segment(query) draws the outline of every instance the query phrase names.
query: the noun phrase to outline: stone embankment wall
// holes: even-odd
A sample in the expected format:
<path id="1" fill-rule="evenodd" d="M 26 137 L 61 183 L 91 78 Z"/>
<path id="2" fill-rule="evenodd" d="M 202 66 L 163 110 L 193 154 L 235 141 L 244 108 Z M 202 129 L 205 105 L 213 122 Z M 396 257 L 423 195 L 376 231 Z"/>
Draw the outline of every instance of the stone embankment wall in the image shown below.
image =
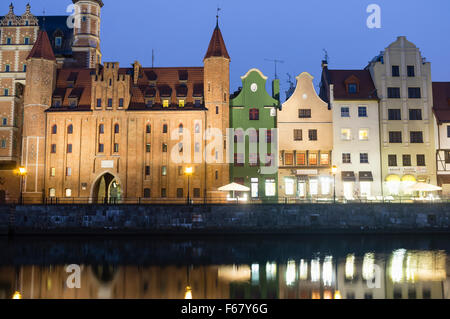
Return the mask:
<path id="1" fill-rule="evenodd" d="M 450 204 L 421 204 L 417 205 L 405 204 L 353 204 L 339 205 L 304 204 L 306 205 L 219 205 L 197 206 L 167 205 L 117 205 L 113 206 L 99 205 L 18 206 L 14 207 L 6 206 L 0 207 L 0 232 L 4 234 L 12 230 L 17 234 L 37 234 L 116 233 L 158 234 L 165 233 L 191 234 L 195 233 L 214 234 L 247 233 L 279 233 L 283 234 L 320 233 L 372 233 L 425 232 L 450 232 Z"/>

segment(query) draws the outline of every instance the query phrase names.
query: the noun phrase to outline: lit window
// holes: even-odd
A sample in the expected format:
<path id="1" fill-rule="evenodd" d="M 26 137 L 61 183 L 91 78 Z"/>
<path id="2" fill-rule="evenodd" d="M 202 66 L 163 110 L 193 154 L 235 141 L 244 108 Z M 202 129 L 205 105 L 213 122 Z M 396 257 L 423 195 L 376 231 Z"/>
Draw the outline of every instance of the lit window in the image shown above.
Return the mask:
<path id="1" fill-rule="evenodd" d="M 304 153 L 297 153 L 296 156 L 296 165 L 301 166 L 305 166 L 306 164 L 306 154 Z"/>
<path id="2" fill-rule="evenodd" d="M 310 153 L 308 157 L 309 164 L 310 166 L 314 166 L 318 165 L 318 154 L 316 153 Z"/>
<path id="3" fill-rule="evenodd" d="M 310 180 L 310 195 L 318 195 L 318 181 L 317 179 L 314 179 Z"/>
<path id="4" fill-rule="evenodd" d="M 65 192 L 66 197 L 72 197 L 72 190 L 70 189 L 66 189 Z"/>
<path id="5" fill-rule="evenodd" d="M 119 152 L 119 145 L 120 144 L 116 143 L 114 145 L 114 152 L 117 153 Z"/>
<path id="6" fill-rule="evenodd" d="M 321 154 L 320 157 L 320 165 L 326 166 L 329 165 L 329 154 Z"/>
<path id="7" fill-rule="evenodd" d="M 344 140 L 350 140 L 351 138 L 351 130 L 346 128 L 342 129 L 341 130 L 341 139 Z"/>
<path id="8" fill-rule="evenodd" d="M 167 176 L 167 166 L 162 166 L 162 176 Z"/>
<path id="9" fill-rule="evenodd" d="M 259 194 L 258 196 L 258 178 L 252 178 L 251 181 L 251 197 L 254 198 L 258 198 Z"/>
<path id="10" fill-rule="evenodd" d="M 71 176 L 72 174 L 72 169 L 69 167 L 67 167 L 66 170 L 66 176 Z"/>
<path id="11" fill-rule="evenodd" d="M 368 139 L 368 133 L 369 135 L 368 129 L 360 129 L 359 132 L 359 140 L 362 141 L 367 141 Z"/>
<path id="12" fill-rule="evenodd" d="M 169 100 L 163 100 L 163 107 L 166 107 L 164 108 L 169 107 Z"/>
<path id="13" fill-rule="evenodd" d="M 360 182 L 360 188 L 361 196 L 366 196 L 364 197 L 371 196 L 371 182 Z"/>
<path id="14" fill-rule="evenodd" d="M 275 196 L 276 192 L 276 183 L 274 179 L 267 179 L 265 182 L 265 192 L 267 197 L 270 197 Z"/>
<path id="15" fill-rule="evenodd" d="M 285 178 L 285 194 L 288 195 L 294 195 L 294 183 L 295 183 L 293 178 Z"/>
<path id="16" fill-rule="evenodd" d="M 284 158 L 284 163 L 286 166 L 290 166 L 294 165 L 293 161 L 294 155 L 291 153 L 285 153 Z"/>
<path id="17" fill-rule="evenodd" d="M 185 100 L 179 100 L 179 107 L 184 107 L 185 105 Z"/>
<path id="18" fill-rule="evenodd" d="M 56 173 L 56 168 L 54 167 L 52 167 L 50 171 L 50 175 L 51 177 L 55 177 Z"/>
<path id="19" fill-rule="evenodd" d="M 49 191 L 49 197 L 53 198 L 56 197 L 56 189 L 54 188 L 50 188 Z"/>

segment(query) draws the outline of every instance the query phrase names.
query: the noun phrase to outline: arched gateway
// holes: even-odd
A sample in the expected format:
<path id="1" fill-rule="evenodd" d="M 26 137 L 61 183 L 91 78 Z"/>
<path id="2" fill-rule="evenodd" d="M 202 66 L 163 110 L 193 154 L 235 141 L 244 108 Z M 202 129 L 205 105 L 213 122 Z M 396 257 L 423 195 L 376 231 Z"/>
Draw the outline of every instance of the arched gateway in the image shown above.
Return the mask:
<path id="1" fill-rule="evenodd" d="M 122 198 L 122 193 L 120 181 L 113 175 L 109 173 L 104 173 L 106 174 L 101 175 L 94 184 L 92 189 L 91 196 L 93 203 L 108 203 L 112 204 L 120 202 Z"/>

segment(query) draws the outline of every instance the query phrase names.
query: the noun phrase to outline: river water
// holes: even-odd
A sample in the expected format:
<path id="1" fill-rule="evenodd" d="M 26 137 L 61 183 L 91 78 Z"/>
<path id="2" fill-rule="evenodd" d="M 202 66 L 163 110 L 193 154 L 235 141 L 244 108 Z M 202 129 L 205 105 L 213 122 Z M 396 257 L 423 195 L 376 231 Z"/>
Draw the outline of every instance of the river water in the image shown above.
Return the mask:
<path id="1" fill-rule="evenodd" d="M 278 299 L 423 299 L 450 299 L 450 237 L 445 235 L 359 236 L 264 236 L 183 238 L 135 237 L 87 238 L 83 237 L 65 238 L 0 238 L 0 298 L 21 297 L 25 299 L 122 299 L 126 298 L 151 299 L 181 299 L 185 298 L 204 299 Z"/>

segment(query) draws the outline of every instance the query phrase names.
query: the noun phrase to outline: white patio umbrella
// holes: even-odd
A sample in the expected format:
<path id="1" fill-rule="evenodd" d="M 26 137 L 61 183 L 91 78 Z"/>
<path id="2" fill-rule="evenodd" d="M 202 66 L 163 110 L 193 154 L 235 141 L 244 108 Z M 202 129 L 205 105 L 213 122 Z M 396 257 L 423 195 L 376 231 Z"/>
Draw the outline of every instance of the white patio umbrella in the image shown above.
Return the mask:
<path id="1" fill-rule="evenodd" d="M 407 191 L 414 192 L 416 191 L 421 192 L 431 192 L 438 191 L 442 190 L 442 188 L 434 185 L 421 182 L 419 182 L 407 188 Z"/>
<path id="2" fill-rule="evenodd" d="M 235 192 L 249 192 L 250 190 L 250 188 L 236 183 L 232 183 L 218 188 L 219 191 L 228 192 L 233 192 L 233 199 L 235 196 Z"/>

